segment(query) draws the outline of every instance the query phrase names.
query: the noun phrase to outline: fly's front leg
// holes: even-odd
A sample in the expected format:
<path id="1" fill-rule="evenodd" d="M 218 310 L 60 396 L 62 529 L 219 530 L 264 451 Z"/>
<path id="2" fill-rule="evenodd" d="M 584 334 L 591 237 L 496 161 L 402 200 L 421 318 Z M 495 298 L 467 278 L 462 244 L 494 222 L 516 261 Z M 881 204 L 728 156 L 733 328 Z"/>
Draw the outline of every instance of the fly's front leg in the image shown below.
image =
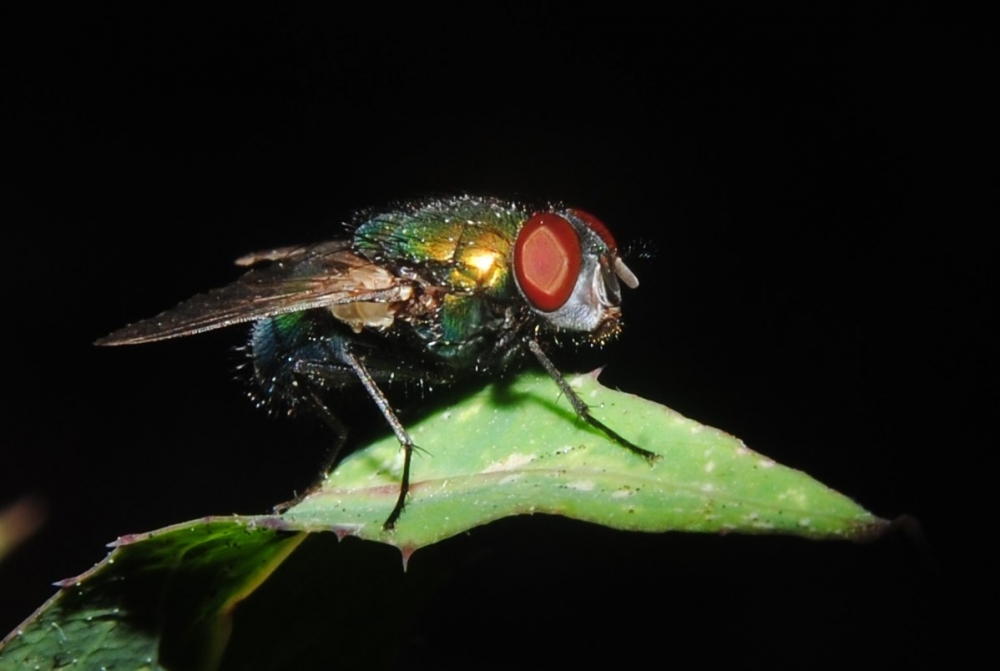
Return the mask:
<path id="1" fill-rule="evenodd" d="M 383 530 L 392 530 L 403 510 L 409 489 L 409 480 L 412 454 L 416 446 L 362 361 L 346 346 L 338 354 L 338 360 L 349 366 L 375 403 L 392 429 L 404 452 L 403 471 L 399 493 L 395 506 L 383 525 Z M 306 361 L 298 361 L 295 366 L 296 372 L 322 377 L 330 373 L 329 364 Z"/>
<path id="2" fill-rule="evenodd" d="M 644 458 L 651 463 L 659 459 L 659 455 L 639 447 L 626 439 L 597 419 L 591 414 L 589 408 L 569 385 L 564 378 L 544 352 L 539 344 L 533 338 L 527 338 L 525 343 L 571 403 L 578 417 L 604 434 L 619 445 Z"/>

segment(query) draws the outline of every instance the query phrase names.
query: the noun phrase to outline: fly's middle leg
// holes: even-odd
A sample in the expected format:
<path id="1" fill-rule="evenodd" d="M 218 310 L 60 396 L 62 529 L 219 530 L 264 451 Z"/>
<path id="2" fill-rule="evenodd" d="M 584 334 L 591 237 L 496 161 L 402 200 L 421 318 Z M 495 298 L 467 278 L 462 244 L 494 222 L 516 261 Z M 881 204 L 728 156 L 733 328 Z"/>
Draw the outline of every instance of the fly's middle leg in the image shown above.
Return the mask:
<path id="1" fill-rule="evenodd" d="M 339 361 L 349 366 L 377 406 L 392 429 L 404 452 L 403 470 L 399 492 L 396 503 L 383 525 L 384 531 L 393 529 L 404 508 L 409 489 L 409 482 L 412 454 L 417 447 L 361 359 L 345 346 L 338 354 Z M 323 378 L 333 373 L 343 375 L 343 367 L 321 362 L 299 361 L 296 365 L 296 371 L 306 375 Z"/>

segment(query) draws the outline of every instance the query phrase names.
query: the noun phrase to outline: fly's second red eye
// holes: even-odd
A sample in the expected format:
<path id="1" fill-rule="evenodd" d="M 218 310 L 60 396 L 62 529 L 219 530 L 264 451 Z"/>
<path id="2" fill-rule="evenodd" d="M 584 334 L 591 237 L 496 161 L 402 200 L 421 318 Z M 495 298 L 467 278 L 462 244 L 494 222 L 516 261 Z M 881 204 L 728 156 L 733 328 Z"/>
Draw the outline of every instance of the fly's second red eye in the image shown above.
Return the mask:
<path id="1" fill-rule="evenodd" d="M 610 232 L 602 221 L 593 215 L 585 211 L 578 209 L 571 209 L 568 211 L 577 217 L 600 237 L 612 252 L 617 252 L 617 244 Z"/>
<path id="2" fill-rule="evenodd" d="M 525 296 L 537 309 L 548 312 L 555 311 L 565 304 L 571 295 L 578 279 L 582 262 L 582 250 L 578 235 L 568 220 L 561 215 L 549 212 L 533 214 L 521 229 L 515 242 L 513 266 L 517 282 Z"/>

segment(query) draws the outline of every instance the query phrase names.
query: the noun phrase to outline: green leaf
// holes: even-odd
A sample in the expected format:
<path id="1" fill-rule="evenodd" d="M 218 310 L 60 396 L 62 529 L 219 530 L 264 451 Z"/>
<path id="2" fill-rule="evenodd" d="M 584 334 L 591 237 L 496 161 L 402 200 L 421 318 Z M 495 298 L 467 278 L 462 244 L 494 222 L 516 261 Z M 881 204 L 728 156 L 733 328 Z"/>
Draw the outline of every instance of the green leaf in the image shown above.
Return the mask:
<path id="1" fill-rule="evenodd" d="M 112 554 L 90 571 L 59 583 L 61 590 L 0 644 L 0 669 L 57 669 L 61 668 L 120 669 L 213 668 L 225 649 L 234 605 L 254 591 L 305 537 L 301 534 L 290 535 L 266 526 L 266 518 L 205 519 L 118 539 Z"/>
<path id="2" fill-rule="evenodd" d="M 579 420 L 547 375 L 529 373 L 506 385 L 491 385 L 408 426 L 421 451 L 414 455 L 410 498 L 394 532 L 381 528 L 397 497 L 402 459 L 397 441 L 391 435 L 347 457 L 320 487 L 283 515 L 204 519 L 118 540 L 108 559 L 80 577 L 60 584 L 61 590 L 0 644 L 0 668 L 55 669 L 74 661 L 82 668 L 217 668 L 225 654 L 232 668 L 265 667 L 260 654 L 228 650 L 235 606 L 259 587 L 311 531 L 331 531 L 397 546 L 406 558 L 417 549 L 496 519 L 526 513 L 558 514 L 625 530 L 793 534 L 814 539 L 868 539 L 884 531 L 888 523 L 801 472 L 781 466 L 744 446 L 738 439 L 635 396 L 603 388 L 591 374 L 569 380 L 599 419 L 636 444 L 661 456 L 652 465 Z M 379 617 L 351 617 L 366 608 L 399 614 L 401 588 L 390 575 L 356 580 L 363 571 L 392 572 L 371 559 L 370 544 L 354 544 L 362 547 L 347 553 L 325 546 L 323 563 L 283 575 L 285 593 L 289 581 L 342 581 L 338 599 L 324 607 L 324 616 L 359 629 L 339 636 L 338 660 L 350 659 L 352 650 L 368 661 L 390 655 Z M 296 656 L 295 635 L 289 627 L 286 640 L 267 645 L 279 668 Z M 297 666 L 326 665 L 313 659 Z"/>
<path id="3" fill-rule="evenodd" d="M 408 427 L 421 451 L 414 455 L 409 502 L 393 532 L 381 529 L 397 497 L 403 457 L 392 435 L 345 459 L 321 487 L 283 516 L 292 527 L 304 530 L 330 529 L 392 544 L 408 552 L 505 516 L 529 513 L 559 514 L 620 529 L 653 532 L 675 531 L 706 532 L 779 533 L 819 539 L 830 538 L 860 539 L 879 532 L 885 523 L 850 500 L 799 471 L 787 468 L 753 451 L 731 435 L 700 424 L 656 403 L 600 386 L 593 374 L 574 377 L 569 381 L 597 418 L 636 444 L 661 456 L 653 465 L 608 439 L 603 433 L 578 420 L 549 377 L 540 373 L 527 373 L 509 385 L 492 385 Z"/>

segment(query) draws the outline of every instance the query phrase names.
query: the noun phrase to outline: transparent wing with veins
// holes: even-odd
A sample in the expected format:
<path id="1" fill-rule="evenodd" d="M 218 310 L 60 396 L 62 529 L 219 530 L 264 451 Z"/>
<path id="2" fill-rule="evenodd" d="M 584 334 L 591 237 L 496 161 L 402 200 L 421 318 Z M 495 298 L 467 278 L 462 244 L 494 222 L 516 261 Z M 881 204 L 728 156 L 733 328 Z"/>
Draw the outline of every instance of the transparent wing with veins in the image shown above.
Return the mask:
<path id="1" fill-rule="evenodd" d="M 131 324 L 96 341 L 98 345 L 138 344 L 189 335 L 282 314 L 316 308 L 362 302 L 387 303 L 407 300 L 413 293 L 415 281 L 400 278 L 352 250 L 348 241 L 334 241 L 306 247 L 291 247 L 250 254 L 238 260 L 237 265 L 250 266 L 269 260 L 271 265 L 252 269 L 227 286 L 197 295 L 154 317 Z"/>

